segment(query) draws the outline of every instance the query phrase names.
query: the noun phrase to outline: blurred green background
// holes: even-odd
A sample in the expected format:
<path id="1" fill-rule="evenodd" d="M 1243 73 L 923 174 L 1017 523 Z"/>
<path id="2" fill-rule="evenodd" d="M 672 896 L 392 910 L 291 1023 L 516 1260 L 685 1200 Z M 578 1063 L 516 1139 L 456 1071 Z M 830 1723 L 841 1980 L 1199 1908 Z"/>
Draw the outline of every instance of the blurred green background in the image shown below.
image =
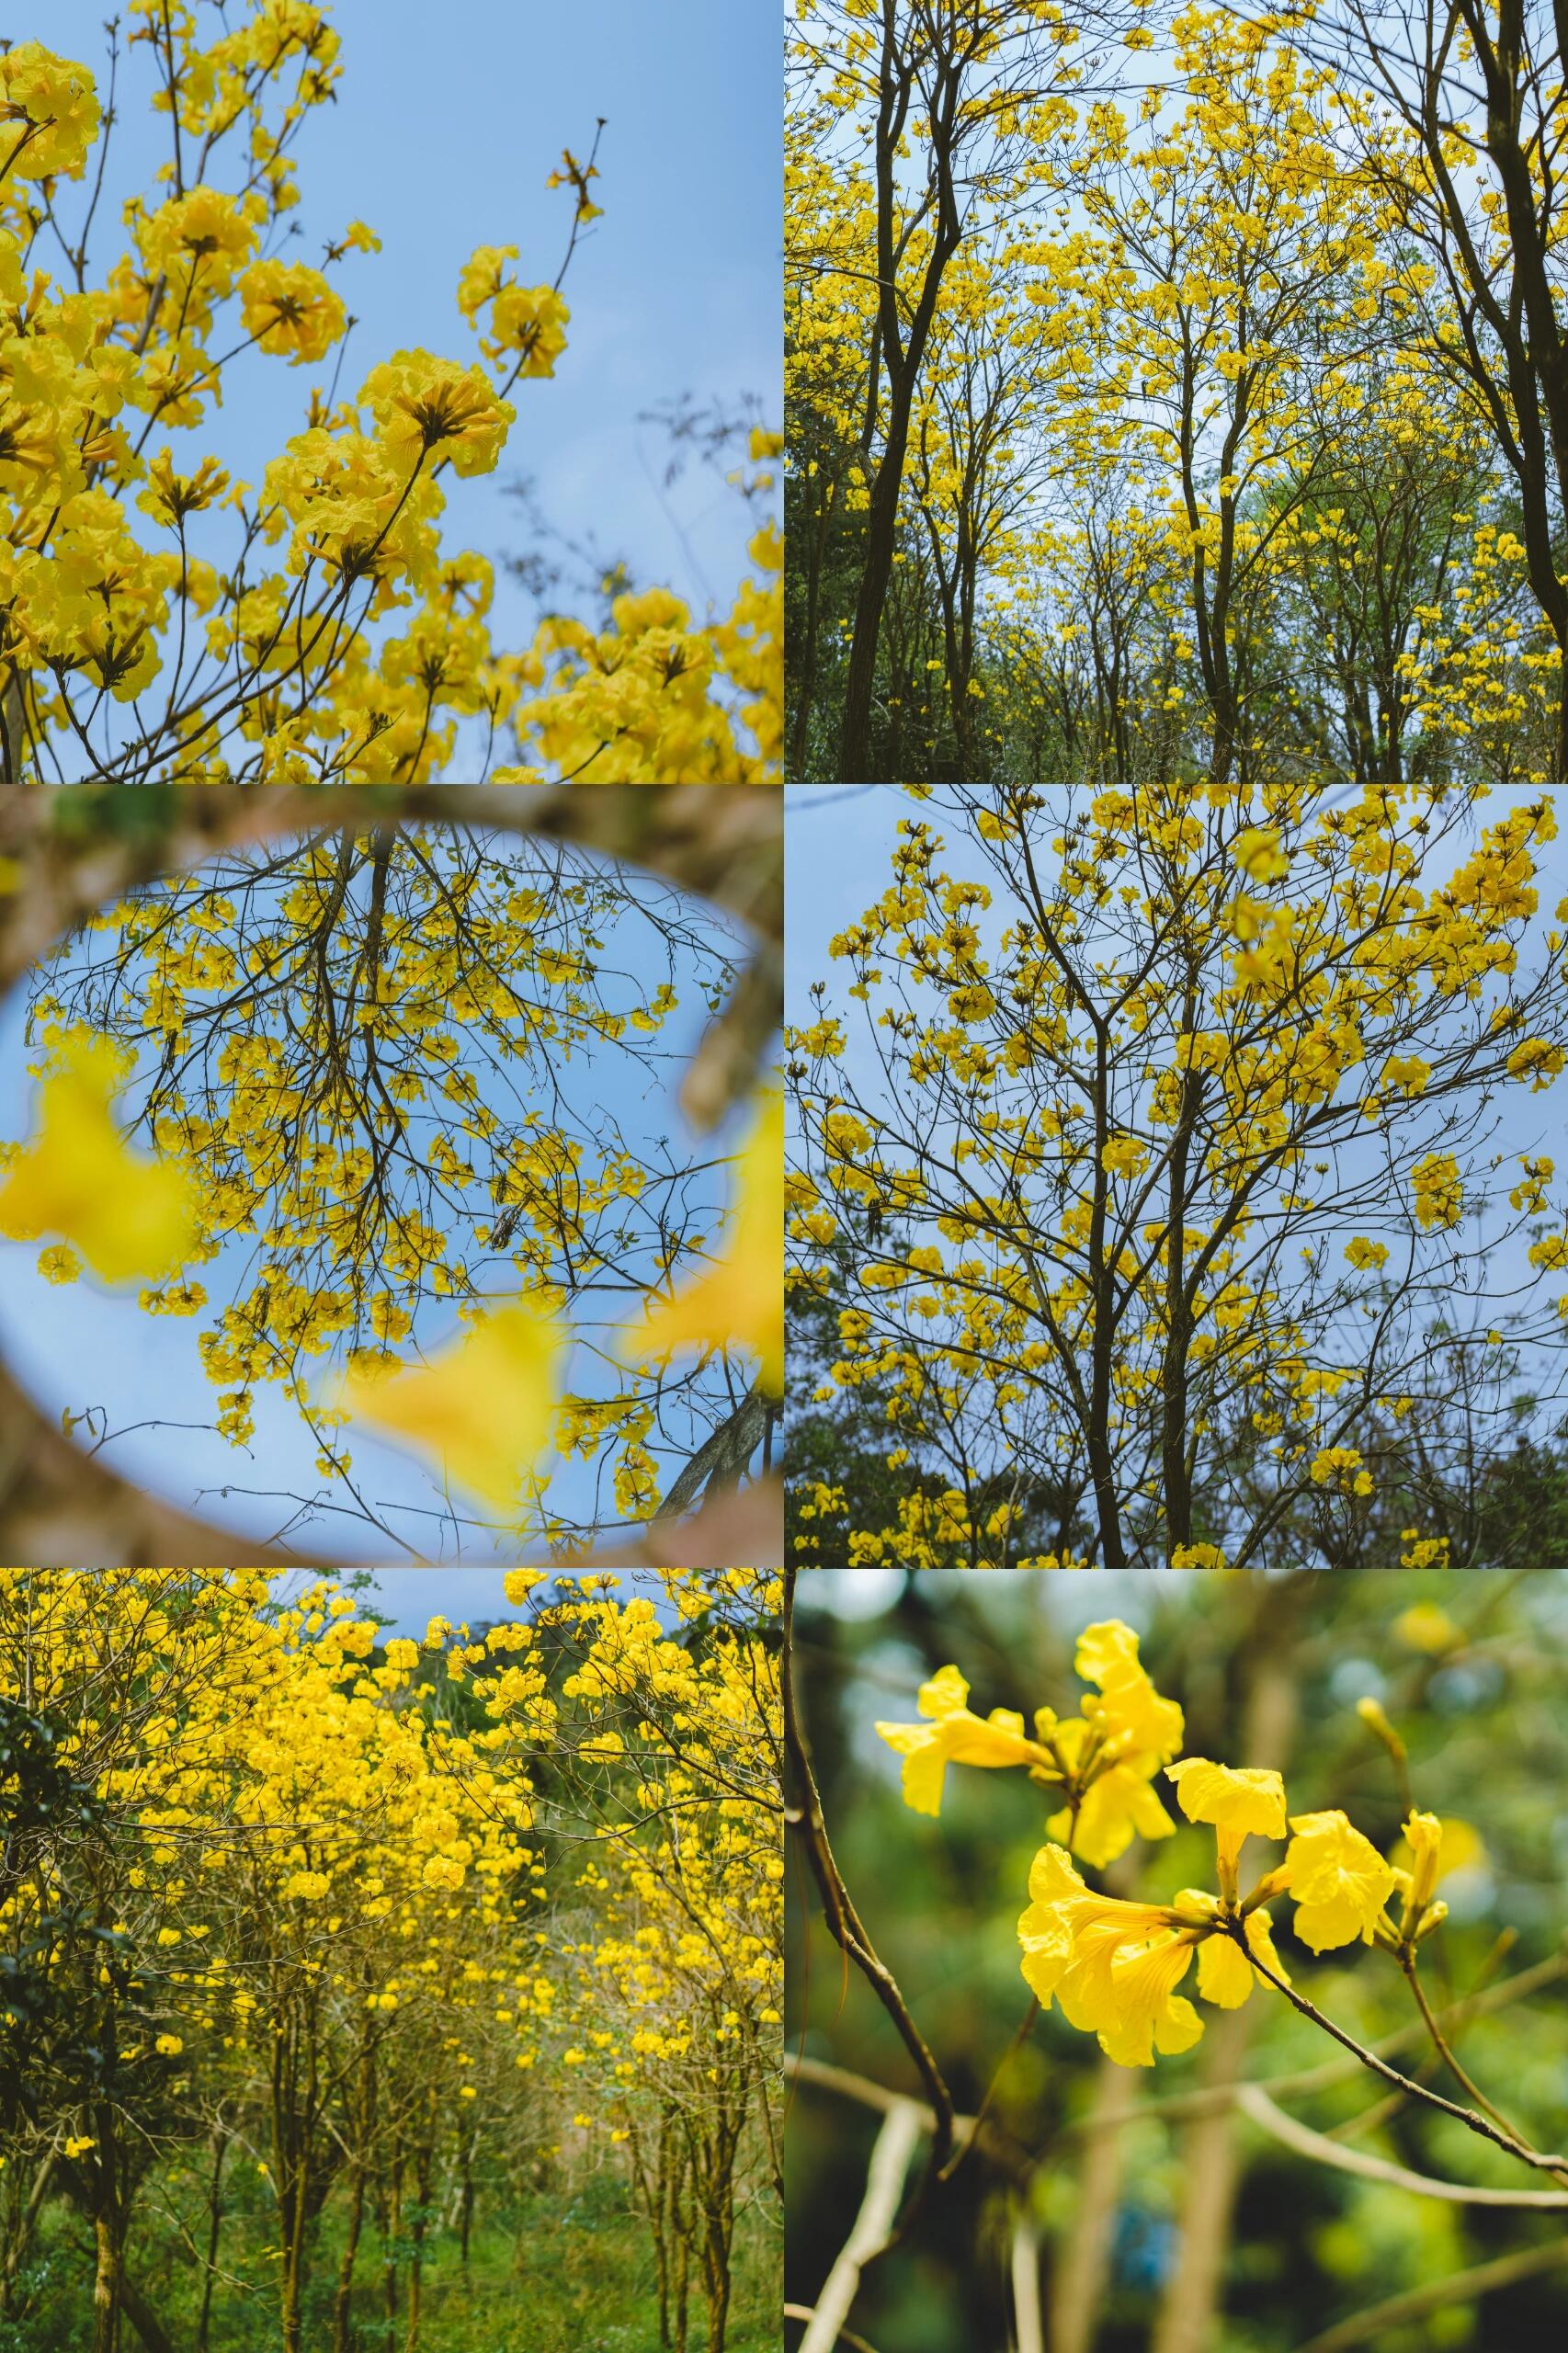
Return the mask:
<path id="1" fill-rule="evenodd" d="M 1051 1800 L 1022 1773 L 950 1766 L 938 1821 L 903 1807 L 897 1756 L 873 1733 L 875 1719 L 915 1721 L 918 1684 L 949 1661 L 969 1679 L 971 1709 L 1078 1710 L 1073 1644 L 1085 1624 L 1118 1616 L 1137 1628 L 1154 1683 L 1187 1711 L 1184 1753 L 1283 1769 L 1291 1813 L 1338 1806 L 1387 1854 L 1405 1811 L 1392 1759 L 1355 1711 L 1362 1696 L 1379 1699 L 1407 1744 L 1415 1802 L 1478 1831 L 1483 1854 L 1443 1884 L 1449 1921 L 1422 1950 L 1422 1978 L 1435 2004 L 1485 1988 L 1495 2006 L 1463 2023 L 1458 2054 L 1477 2083 L 1538 2149 L 1568 2146 L 1568 1572 L 1305 1575 L 871 1572 L 803 1572 L 796 1597 L 794 1675 L 834 1852 L 867 1932 L 897 1981 L 962 2113 L 977 2109 L 1028 2007 L 1015 1931 Z M 1335 2170 L 1278 2143 L 1223 2101 L 1200 2118 L 1158 2111 L 1201 2086 L 1324 2069 L 1331 2081 L 1271 2092 L 1290 2115 L 1356 2150 L 1456 2183 L 1517 2190 L 1553 2185 L 1446 2117 L 1388 2090 L 1267 1985 L 1236 2013 L 1197 2003 L 1206 2031 L 1195 2050 L 1142 2071 L 1115 2068 L 1053 2008 L 1006 2062 L 988 2112 L 995 2133 L 923 2203 L 906 2238 L 866 2270 L 848 2325 L 872 2353 L 1010 2353 L 1021 2343 L 1010 2274 L 1019 2221 L 1040 2237 L 1040 2345 L 1050 2353 L 1417 2353 L 1450 2347 L 1520 2353 L 1568 2344 L 1568 2213 L 1448 2203 Z M 858 2207 L 880 2116 L 840 2090 L 796 2081 L 788 2139 L 787 2300 L 812 2306 Z M 789 2049 L 914 2095 L 919 2082 L 886 2013 L 828 1936 L 803 1852 L 791 1841 Z M 1279 1956 L 1302 1993 L 1364 2042 L 1411 2025 L 1415 2006 L 1392 1957 L 1358 1945 L 1316 1958 L 1290 1932 L 1290 1902 L 1272 1905 Z M 1141 1846 L 1089 1884 L 1165 1901 L 1184 1885 L 1214 1886 L 1213 1832 L 1182 1824 L 1173 1838 Z M 1391 2056 L 1446 2097 L 1464 2097 L 1418 2033 Z M 1254 1840 L 1243 1854 L 1244 1892 L 1284 1850 Z M 1088 2133 L 1091 2112 L 1132 2104 L 1134 2121 Z M 1455 2275 L 1485 2268 L 1485 2293 L 1453 2292 Z M 1521 1999 L 1502 1991 L 1524 1971 L 1537 1977 Z"/>

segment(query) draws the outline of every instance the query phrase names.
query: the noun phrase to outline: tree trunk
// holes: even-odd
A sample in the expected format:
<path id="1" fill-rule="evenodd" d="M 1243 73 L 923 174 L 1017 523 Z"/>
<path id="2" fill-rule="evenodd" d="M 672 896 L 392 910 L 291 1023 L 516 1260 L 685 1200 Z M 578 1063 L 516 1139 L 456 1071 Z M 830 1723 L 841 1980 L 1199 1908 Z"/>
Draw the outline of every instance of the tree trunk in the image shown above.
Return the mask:
<path id="1" fill-rule="evenodd" d="M 334 2306 L 333 2353 L 350 2353 L 353 2285 L 358 2247 L 362 2231 L 365 2199 L 365 2175 L 362 2158 L 357 2158 L 351 2168 L 344 2243 L 340 2258 Z"/>
<path id="2" fill-rule="evenodd" d="M 222 2170 L 229 2137 L 226 2128 L 216 2124 L 212 2133 L 213 2166 L 209 2193 L 209 2225 L 206 2264 L 196 2345 L 198 2353 L 208 2353 L 211 2306 L 223 2215 L 222 2190 Z"/>
<path id="3" fill-rule="evenodd" d="M 119 2320 L 120 2305 L 120 2252 L 116 2216 L 112 2207 L 104 2207 L 94 2218 L 95 2258 L 94 2305 L 94 2353 L 118 2353 Z"/>

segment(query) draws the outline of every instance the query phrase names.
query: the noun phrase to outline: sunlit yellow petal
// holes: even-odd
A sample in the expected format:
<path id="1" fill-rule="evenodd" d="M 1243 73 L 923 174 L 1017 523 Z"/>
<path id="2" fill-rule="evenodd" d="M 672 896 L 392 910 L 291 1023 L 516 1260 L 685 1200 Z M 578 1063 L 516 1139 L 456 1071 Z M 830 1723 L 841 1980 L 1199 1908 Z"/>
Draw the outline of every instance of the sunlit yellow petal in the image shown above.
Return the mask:
<path id="1" fill-rule="evenodd" d="M 1285 1836 L 1285 1790 L 1279 1773 L 1268 1768 L 1233 1768 L 1199 1758 L 1187 1758 L 1165 1768 L 1166 1776 L 1176 1784 L 1179 1804 L 1189 1821 L 1211 1824 L 1240 1836 L 1256 1835 L 1275 1838 Z"/>

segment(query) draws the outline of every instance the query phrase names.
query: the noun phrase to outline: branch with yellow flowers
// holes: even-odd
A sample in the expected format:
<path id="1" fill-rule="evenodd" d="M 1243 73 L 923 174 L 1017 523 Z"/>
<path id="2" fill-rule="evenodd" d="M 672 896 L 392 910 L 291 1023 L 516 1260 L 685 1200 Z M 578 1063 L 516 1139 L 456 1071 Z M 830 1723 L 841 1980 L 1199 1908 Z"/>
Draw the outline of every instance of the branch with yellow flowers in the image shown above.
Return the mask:
<path id="1" fill-rule="evenodd" d="M 943 1666 L 919 1690 L 920 1722 L 879 1722 L 877 1732 L 902 1756 L 904 1802 L 917 1813 L 938 1813 L 948 1764 L 1022 1769 L 1063 1802 L 1030 1869 L 1029 1903 L 1018 1924 L 1023 1975 L 1042 2009 L 1058 2004 L 1070 2025 L 1095 2035 L 1107 2056 L 1121 2066 L 1144 2066 L 1198 2042 L 1204 2022 L 1177 1987 L 1196 1962 L 1197 1993 L 1218 2008 L 1239 2008 L 1261 1980 L 1401 2096 L 1445 2114 L 1520 2163 L 1568 2183 L 1568 2157 L 1537 2150 L 1508 2122 L 1461 2066 L 1418 1980 L 1417 1949 L 1442 1927 L 1448 1907 L 1436 1892 L 1445 1869 L 1456 1868 L 1444 1823 L 1407 1800 L 1401 1859 L 1387 1860 L 1339 1808 L 1290 1815 L 1280 1773 L 1178 1755 L 1186 1731 L 1181 1708 L 1157 1692 L 1140 1661 L 1135 1632 L 1116 1620 L 1085 1628 L 1074 1656 L 1079 1677 L 1096 1687 L 1066 1721 L 1046 1707 L 1036 1711 L 1032 1738 L 1017 1711 L 974 1714 L 957 1666 Z M 1268 1904 L 1284 1894 L 1295 1904 L 1294 1933 L 1316 1954 L 1362 1942 L 1391 1955 L 1407 1983 L 1437 2053 L 1476 2105 L 1449 2100 L 1358 2040 L 1297 1989 L 1274 1947 Z M 1176 1827 L 1153 1787 L 1156 1774 L 1174 1784 L 1181 1814 L 1215 1831 L 1217 1892 L 1188 1887 L 1165 1903 L 1097 1893 L 1084 1881 L 1074 1856 L 1100 1870 L 1124 1853 L 1135 1835 L 1159 1840 Z M 1249 1837 L 1288 1842 L 1284 1859 L 1243 1892 L 1241 1854 Z M 1405 1772 L 1403 1745 L 1376 1708 L 1361 1711 Z"/>
<path id="2" fill-rule="evenodd" d="M 910 2055 L 932 2104 L 933 2116 L 932 2148 L 915 2205 L 939 2173 L 952 2147 L 956 2119 L 952 2097 L 936 2061 L 920 2032 L 894 1977 L 879 1956 L 859 1918 L 835 1861 L 826 1830 L 820 1794 L 800 1717 L 793 1672 L 793 1616 L 797 1571 L 785 1566 L 783 1624 L 785 1753 L 797 1785 L 798 1800 L 787 1803 L 785 1823 L 801 1836 L 810 1868 L 823 1899 L 826 1926 L 846 1957 L 858 1968 L 886 2011 Z"/>

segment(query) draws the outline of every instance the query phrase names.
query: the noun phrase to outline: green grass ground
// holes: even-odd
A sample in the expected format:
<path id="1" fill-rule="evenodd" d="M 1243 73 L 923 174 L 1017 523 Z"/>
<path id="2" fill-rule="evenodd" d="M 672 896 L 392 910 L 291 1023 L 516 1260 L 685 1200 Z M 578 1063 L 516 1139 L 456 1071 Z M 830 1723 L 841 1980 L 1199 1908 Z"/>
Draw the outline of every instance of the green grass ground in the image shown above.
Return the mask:
<path id="1" fill-rule="evenodd" d="M 628 2208 L 619 2183 L 595 2176 L 575 2191 L 537 2195 L 506 2218 L 489 2217 L 473 2230 L 466 2269 L 454 2234 L 436 2231 L 426 2245 L 418 2353 L 658 2353 L 653 2261 L 645 2226 Z M 22 2317 L 0 2321 L 0 2353 L 81 2353 L 92 2345 L 90 2234 L 81 2222 L 56 2209 L 24 2274 L 28 2303 Z M 278 2353 L 280 2340 L 269 2262 L 257 2214 L 230 2223 L 220 2260 L 238 2284 L 219 2286 L 212 2307 L 210 2353 Z M 133 2246 L 130 2272 L 182 2353 L 194 2347 L 199 2284 L 177 2228 L 158 2219 L 149 2200 Z M 737 2232 L 735 2284 L 726 2353 L 777 2353 L 780 2289 L 777 2241 Z M 378 2244 L 369 2237 L 361 2245 L 356 2292 L 354 2353 L 405 2353 L 406 2283 L 391 2336 L 382 2307 Z M 322 2353 L 328 2345 L 339 2239 L 329 2216 L 313 2251 L 305 2309 L 305 2353 Z M 701 2300 L 694 2294 L 689 2353 L 703 2353 Z M 139 2339 L 126 2327 L 125 2353 L 138 2353 Z"/>

